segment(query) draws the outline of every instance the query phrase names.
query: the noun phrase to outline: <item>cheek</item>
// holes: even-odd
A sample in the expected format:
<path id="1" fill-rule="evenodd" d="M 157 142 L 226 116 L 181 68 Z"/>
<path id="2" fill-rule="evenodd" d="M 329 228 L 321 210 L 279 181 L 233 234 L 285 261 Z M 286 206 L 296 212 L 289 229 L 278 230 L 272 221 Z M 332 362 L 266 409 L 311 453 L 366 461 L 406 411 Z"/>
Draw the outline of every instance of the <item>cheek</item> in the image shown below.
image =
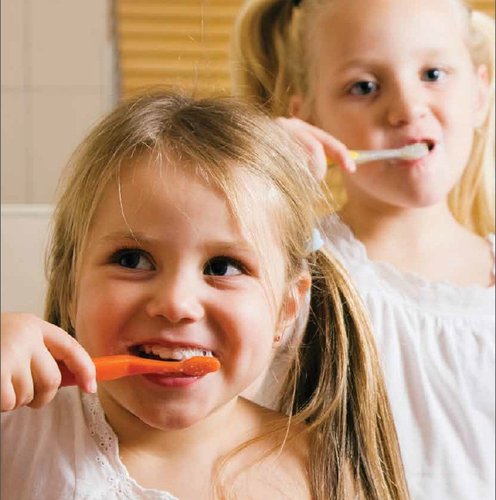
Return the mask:
<path id="1" fill-rule="evenodd" d="M 454 170 L 459 171 L 463 170 L 469 158 L 473 144 L 474 132 L 474 117 L 473 110 L 467 106 L 462 107 L 457 110 L 453 110 L 447 117 L 446 122 L 447 131 L 446 140 L 451 158 L 451 162 Z"/>
<path id="2" fill-rule="evenodd" d="M 229 309 L 223 311 L 223 323 L 220 330 L 224 332 L 225 337 L 223 343 L 223 355 L 228 358 L 224 360 L 225 368 L 228 372 L 241 374 L 245 377 L 251 378 L 255 377 L 264 370 L 270 361 L 272 355 L 273 341 L 275 334 L 277 317 L 269 301 L 259 293 L 256 297 L 248 297 L 244 300 L 240 297 L 235 301 L 231 301 Z M 222 316 L 216 316 L 219 320 Z"/>
<path id="3" fill-rule="evenodd" d="M 328 104 L 326 108 L 323 104 L 315 114 L 314 124 L 327 132 L 345 144 L 348 148 L 355 149 L 365 149 L 371 147 L 374 142 L 375 118 L 369 113 L 358 112 L 353 109 L 340 109 Z"/>
<path id="4" fill-rule="evenodd" d="M 105 355 L 113 352 L 118 338 L 118 333 L 129 316 L 131 302 L 128 291 L 120 287 L 119 293 L 115 293 L 112 289 L 92 286 L 90 282 L 82 280 L 80 288 L 82 291 L 79 295 L 76 312 L 76 336 L 79 342 L 93 355 Z"/>

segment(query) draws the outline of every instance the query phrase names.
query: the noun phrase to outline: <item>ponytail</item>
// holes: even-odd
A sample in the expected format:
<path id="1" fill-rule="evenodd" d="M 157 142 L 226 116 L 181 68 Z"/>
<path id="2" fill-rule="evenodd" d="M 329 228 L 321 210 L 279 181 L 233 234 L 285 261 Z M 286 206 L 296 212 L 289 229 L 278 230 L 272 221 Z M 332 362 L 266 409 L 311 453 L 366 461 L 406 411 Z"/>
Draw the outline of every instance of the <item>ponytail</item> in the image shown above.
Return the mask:
<path id="1" fill-rule="evenodd" d="M 396 433 L 386 393 L 378 357 L 369 323 L 357 294 L 353 290 L 343 269 L 324 249 L 316 252 L 312 265 L 312 283 L 309 319 L 296 359 L 290 368 L 281 395 L 281 408 L 288 413 L 300 416 L 309 425 L 310 447 L 310 471 L 315 499 L 348 499 L 350 482 L 342 471 L 348 470 L 352 489 L 364 498 L 374 500 L 396 500 L 408 498 Z"/>
<path id="2" fill-rule="evenodd" d="M 478 234 L 484 237 L 495 231 L 494 179 L 495 143 L 495 94 L 495 32 L 494 19 L 480 12 L 473 11 L 470 17 L 471 53 L 475 65 L 485 65 L 487 69 L 489 93 L 483 121 L 475 131 L 472 152 L 466 168 L 460 180 L 450 194 L 449 202 L 451 210 L 458 222 Z"/>
<path id="3" fill-rule="evenodd" d="M 255 0 L 248 2 L 243 6 L 235 24 L 232 48 L 232 80 L 234 93 L 243 96 L 248 96 L 267 109 L 275 116 L 286 115 L 288 110 L 288 97 L 294 93 L 294 86 L 295 76 L 292 70 L 295 50 L 299 50 L 298 44 L 293 43 L 291 33 L 291 24 L 294 16 L 299 14 L 290 0 Z"/>

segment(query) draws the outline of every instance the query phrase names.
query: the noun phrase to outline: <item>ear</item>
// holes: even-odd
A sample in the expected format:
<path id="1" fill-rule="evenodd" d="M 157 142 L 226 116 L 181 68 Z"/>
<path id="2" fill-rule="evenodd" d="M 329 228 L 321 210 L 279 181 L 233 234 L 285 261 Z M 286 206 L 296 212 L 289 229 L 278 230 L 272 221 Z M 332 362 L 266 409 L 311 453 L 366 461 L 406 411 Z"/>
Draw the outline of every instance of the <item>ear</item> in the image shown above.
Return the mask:
<path id="1" fill-rule="evenodd" d="M 299 94 L 295 94 L 290 97 L 289 102 L 289 112 L 291 116 L 298 118 L 302 120 L 307 121 L 310 119 L 310 115 L 308 111 L 308 107 L 305 102 L 304 98 Z"/>
<path id="2" fill-rule="evenodd" d="M 304 304 L 307 293 L 311 285 L 311 278 L 308 271 L 304 271 L 292 282 L 287 291 L 281 312 L 281 321 L 284 330 L 289 324 L 295 321 L 298 316 L 302 306 Z"/>
<path id="3" fill-rule="evenodd" d="M 479 65 L 476 70 L 476 83 L 477 87 L 475 96 L 474 111 L 474 123 L 475 127 L 481 126 L 487 114 L 487 107 L 489 103 L 490 91 L 489 73 L 486 65 Z"/>

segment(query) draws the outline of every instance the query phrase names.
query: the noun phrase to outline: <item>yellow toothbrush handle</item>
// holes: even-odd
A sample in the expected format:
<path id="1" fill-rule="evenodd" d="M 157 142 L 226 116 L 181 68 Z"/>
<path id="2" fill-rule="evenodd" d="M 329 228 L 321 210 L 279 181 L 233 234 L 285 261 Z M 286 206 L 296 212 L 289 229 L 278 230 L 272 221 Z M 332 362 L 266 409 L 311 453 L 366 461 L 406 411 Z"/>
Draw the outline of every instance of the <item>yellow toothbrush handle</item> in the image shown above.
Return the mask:
<path id="1" fill-rule="evenodd" d="M 361 155 L 361 153 L 357 151 L 353 150 L 349 150 L 348 152 L 353 161 L 354 160 L 358 159 Z M 333 161 L 328 157 L 327 156 L 328 167 L 337 167 L 338 165 L 337 163 Z"/>

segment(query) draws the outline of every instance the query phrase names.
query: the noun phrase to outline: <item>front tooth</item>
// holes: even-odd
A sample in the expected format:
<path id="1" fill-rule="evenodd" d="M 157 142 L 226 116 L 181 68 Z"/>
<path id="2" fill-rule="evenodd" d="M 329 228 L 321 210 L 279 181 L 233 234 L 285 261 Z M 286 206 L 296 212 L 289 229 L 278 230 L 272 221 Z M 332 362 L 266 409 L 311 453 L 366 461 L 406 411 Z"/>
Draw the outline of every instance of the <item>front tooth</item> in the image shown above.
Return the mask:
<path id="1" fill-rule="evenodd" d="M 164 359 L 168 359 L 181 360 L 190 358 L 194 356 L 204 356 L 211 357 L 213 356 L 211 351 L 194 348 L 171 348 L 163 346 L 154 345 L 150 346 L 143 346 L 143 351 L 148 354 L 153 354 L 160 357 Z"/>

